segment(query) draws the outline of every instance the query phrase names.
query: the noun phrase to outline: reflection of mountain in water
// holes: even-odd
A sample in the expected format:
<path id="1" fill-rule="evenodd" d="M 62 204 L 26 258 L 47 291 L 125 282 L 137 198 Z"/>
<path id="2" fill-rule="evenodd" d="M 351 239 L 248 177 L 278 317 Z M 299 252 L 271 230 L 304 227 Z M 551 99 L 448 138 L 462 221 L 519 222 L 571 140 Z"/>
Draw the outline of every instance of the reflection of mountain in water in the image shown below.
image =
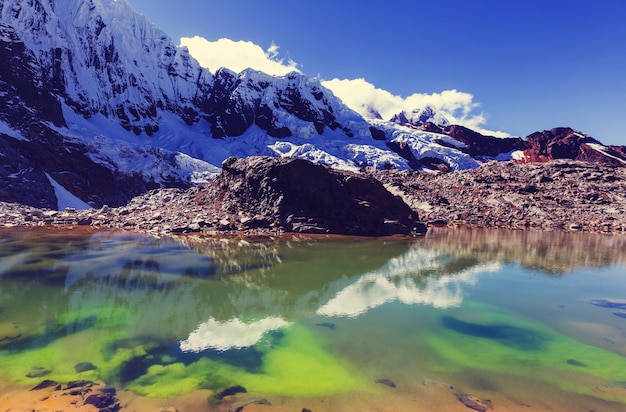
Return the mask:
<path id="1" fill-rule="evenodd" d="M 35 330 L 52 321 L 65 325 L 92 318 L 99 327 L 126 327 L 137 335 L 155 336 L 173 346 L 187 340 L 190 351 L 219 346 L 224 339 L 235 342 L 232 333 L 241 335 L 239 347 L 248 345 L 266 332 L 315 315 L 353 317 L 384 304 L 394 302 L 448 307 L 460 305 L 465 288 L 472 287 L 483 274 L 497 271 L 505 263 L 517 263 L 538 268 L 547 273 L 564 273 L 579 266 L 604 266 L 624 261 L 626 238 L 601 235 L 487 230 L 439 230 L 419 240 L 343 238 L 290 238 L 263 242 L 192 238 L 185 238 L 186 245 L 171 239 L 158 239 L 125 232 L 49 230 L 4 233 L 0 252 L 0 301 L 8 319 L 16 315 L 23 330 Z M 221 338 L 208 337 L 222 334 Z"/>
<path id="2" fill-rule="evenodd" d="M 591 233 L 557 231 L 553 232 L 529 230 L 483 229 L 458 228 L 454 229 L 438 229 L 434 228 L 428 235 L 423 247 L 446 251 L 460 258 L 464 256 L 483 261 L 493 261 L 515 263 L 548 274 L 562 274 L 580 267 L 602 267 L 614 264 L 626 264 L 626 237 Z"/>
<path id="3" fill-rule="evenodd" d="M 462 286 L 473 286 L 481 273 L 498 271 L 502 266 L 497 263 L 477 263 L 470 265 L 460 265 L 458 270 L 446 273 L 448 268 L 458 262 L 452 256 L 414 246 L 403 255 L 392 259 L 380 269 L 358 277 L 356 281 L 343 289 L 317 311 L 319 315 L 334 316 L 356 316 L 376 307 L 392 301 L 398 301 L 405 304 L 424 304 L 440 308 L 444 308 L 461 305 L 462 300 Z"/>

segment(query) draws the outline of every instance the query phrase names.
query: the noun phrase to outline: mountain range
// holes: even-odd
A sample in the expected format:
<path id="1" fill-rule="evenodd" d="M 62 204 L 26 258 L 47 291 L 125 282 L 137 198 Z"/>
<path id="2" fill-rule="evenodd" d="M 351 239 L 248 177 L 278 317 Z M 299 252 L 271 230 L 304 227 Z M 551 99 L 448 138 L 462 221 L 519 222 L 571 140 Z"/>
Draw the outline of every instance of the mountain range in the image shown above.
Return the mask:
<path id="1" fill-rule="evenodd" d="M 606 146 L 584 133 L 565 127 L 534 133 L 524 139 L 488 137 L 460 125 L 453 125 L 434 107 L 419 107 L 384 120 L 374 112 L 365 117 L 346 105 L 316 78 L 293 72 L 283 76 L 272 76 L 249 68 L 239 73 L 223 68 L 213 73 L 199 65 L 186 48 L 175 45 L 171 38 L 123 0 L 3 0 L 0 4 L 0 162 L 0 200 L 51 209 L 121 206 L 133 197 L 159 187 L 184 188 L 213 179 L 220 172 L 223 161 L 232 156 L 245 157 L 255 155 L 302 158 L 334 168 L 357 172 L 367 169 L 423 169 L 447 172 L 477 167 L 488 160 L 531 162 L 562 158 L 626 165 L 626 147 Z"/>

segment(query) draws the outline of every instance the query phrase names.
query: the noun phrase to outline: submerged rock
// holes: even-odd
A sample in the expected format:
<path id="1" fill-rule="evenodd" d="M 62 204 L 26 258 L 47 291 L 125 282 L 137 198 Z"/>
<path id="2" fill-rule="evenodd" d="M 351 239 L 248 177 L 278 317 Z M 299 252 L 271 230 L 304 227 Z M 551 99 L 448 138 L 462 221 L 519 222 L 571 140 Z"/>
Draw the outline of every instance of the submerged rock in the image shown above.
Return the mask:
<path id="1" fill-rule="evenodd" d="M 423 380 L 423 385 L 426 386 L 433 386 L 445 388 L 450 389 L 454 389 L 454 386 L 447 383 L 427 378 Z"/>
<path id="2" fill-rule="evenodd" d="M 587 365 L 586 364 L 575 359 L 574 359 L 571 358 L 567 360 L 566 363 L 573 366 L 582 367 L 587 367 Z"/>
<path id="3" fill-rule="evenodd" d="M 272 405 L 269 401 L 264 398 L 251 398 L 238 402 L 234 403 L 230 406 L 229 411 L 230 412 L 241 412 L 244 408 L 245 407 L 252 404 L 263 405 Z"/>
<path id="4" fill-rule="evenodd" d="M 491 400 L 482 400 L 477 397 L 476 396 L 460 392 L 456 394 L 457 399 L 467 407 L 474 410 L 481 412 L 486 412 L 490 410 L 493 410 L 493 406 Z"/>
<path id="5" fill-rule="evenodd" d="M 74 366 L 74 370 L 75 369 L 77 373 L 79 373 L 87 371 L 99 369 L 93 363 L 89 362 L 80 362 Z"/>
<path id="6" fill-rule="evenodd" d="M 223 400 L 224 397 L 228 396 L 232 396 L 239 393 L 247 393 L 247 389 L 240 385 L 235 385 L 227 388 L 214 395 L 214 398 L 218 400 Z"/>
<path id="7" fill-rule="evenodd" d="M 379 378 L 381 379 L 376 379 L 376 381 L 375 382 L 395 389 L 396 385 L 394 382 L 387 378 Z"/>
<path id="8" fill-rule="evenodd" d="M 25 376 L 29 378 L 37 378 L 45 376 L 51 373 L 52 371 L 48 369 L 41 367 L 33 367 Z"/>
<path id="9" fill-rule="evenodd" d="M 322 323 L 317 323 L 314 325 L 321 327 L 327 328 L 331 330 L 335 330 L 336 329 L 336 325 L 334 323 L 330 322 L 320 322 Z"/>
<path id="10" fill-rule="evenodd" d="M 32 390 L 30 391 L 40 390 L 52 387 L 59 387 L 60 389 L 60 385 L 56 381 L 52 380 L 44 380 L 38 384 L 29 390 Z"/>

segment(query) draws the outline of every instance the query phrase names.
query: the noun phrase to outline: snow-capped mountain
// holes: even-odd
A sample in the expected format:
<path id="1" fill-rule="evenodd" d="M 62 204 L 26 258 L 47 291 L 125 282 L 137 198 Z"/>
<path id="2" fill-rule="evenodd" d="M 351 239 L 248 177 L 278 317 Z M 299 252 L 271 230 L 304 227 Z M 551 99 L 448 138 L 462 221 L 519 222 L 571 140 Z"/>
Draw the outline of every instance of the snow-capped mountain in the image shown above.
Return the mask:
<path id="1" fill-rule="evenodd" d="M 132 9 L 126 0 L 3 0 L 0 4 L 0 138 L 0 155 L 4 160 L 0 167 L 0 199 L 45 207 L 118 205 L 149 189 L 164 186 L 183 187 L 208 180 L 219 172 L 222 161 L 230 156 L 268 155 L 301 157 L 336 168 L 358 171 L 365 167 L 409 169 L 432 168 L 455 170 L 478 166 L 481 156 L 469 149 L 471 145 L 448 132 L 449 122 L 433 107 L 417 108 L 409 113 L 400 113 L 393 119 L 365 119 L 342 102 L 317 79 L 294 73 L 276 77 L 250 69 L 237 73 L 222 68 L 214 74 L 201 67 L 185 48 L 176 46 L 168 35 Z M 491 151 L 488 157 L 510 158 L 513 151 Z"/>
<path id="2" fill-rule="evenodd" d="M 391 121 L 402 125 L 406 124 L 419 125 L 423 125 L 429 122 L 442 126 L 447 126 L 451 124 L 446 117 L 440 112 L 431 106 L 426 106 L 422 108 L 415 108 L 409 114 L 405 111 L 398 113 L 391 118 Z"/>

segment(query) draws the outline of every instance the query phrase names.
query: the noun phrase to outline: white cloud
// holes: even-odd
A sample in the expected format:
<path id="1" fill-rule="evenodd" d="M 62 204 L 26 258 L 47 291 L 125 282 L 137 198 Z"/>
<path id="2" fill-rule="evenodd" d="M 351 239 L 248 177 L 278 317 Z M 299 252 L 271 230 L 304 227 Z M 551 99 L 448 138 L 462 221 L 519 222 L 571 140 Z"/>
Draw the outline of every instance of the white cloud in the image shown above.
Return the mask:
<path id="1" fill-rule="evenodd" d="M 405 98 L 393 94 L 385 90 L 376 87 L 362 78 L 356 79 L 334 79 L 322 82 L 324 86 L 328 88 L 347 105 L 365 117 L 371 116 L 372 111 L 379 113 L 383 120 L 388 120 L 394 115 L 404 111 L 409 113 L 414 109 L 418 109 L 430 106 L 436 109 L 453 124 L 462 125 L 482 133 L 499 137 L 505 137 L 510 135 L 500 131 L 491 131 L 484 128 L 487 119 L 484 113 L 474 113 L 480 105 L 473 101 L 473 95 L 468 93 L 455 90 L 446 90 L 440 93 L 427 94 L 415 93 Z"/>
<path id="2" fill-rule="evenodd" d="M 211 41 L 199 36 L 190 38 L 186 37 L 181 38 L 181 46 L 187 47 L 191 55 L 204 67 L 215 73 L 219 68 L 224 67 L 239 73 L 247 67 L 273 75 L 284 75 L 293 71 L 299 72 L 297 63 L 290 59 L 285 62 L 284 58 L 279 58 L 279 47 L 273 42 L 268 49 L 264 50 L 257 44 L 247 41 L 235 41 L 224 38 L 215 41 Z"/>

